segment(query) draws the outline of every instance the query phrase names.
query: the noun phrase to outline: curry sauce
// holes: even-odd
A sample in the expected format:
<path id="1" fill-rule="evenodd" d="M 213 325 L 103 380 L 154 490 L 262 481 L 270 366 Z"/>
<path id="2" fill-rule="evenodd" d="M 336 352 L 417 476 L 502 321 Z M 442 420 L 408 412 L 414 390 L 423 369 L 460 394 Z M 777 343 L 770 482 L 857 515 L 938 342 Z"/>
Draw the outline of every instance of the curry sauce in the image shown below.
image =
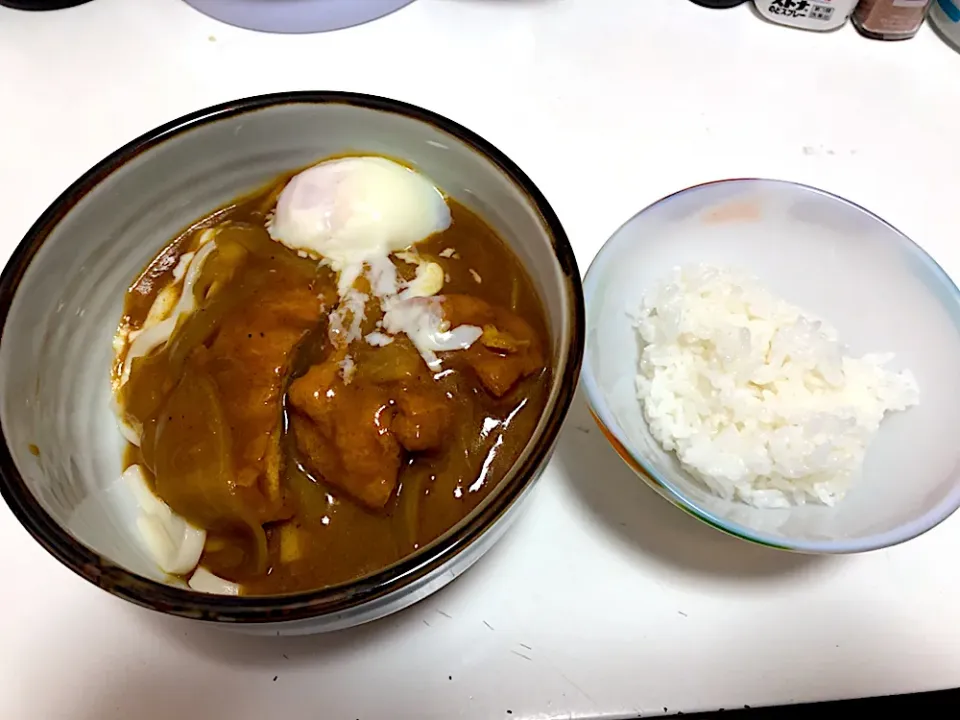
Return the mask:
<path id="1" fill-rule="evenodd" d="M 327 268 L 271 240 L 264 224 L 286 177 L 195 224 L 158 254 L 127 292 L 123 324 L 133 336 L 142 329 L 162 293 L 178 287 L 177 266 L 195 252 L 203 234 L 214 228 L 216 242 L 192 288 L 196 309 L 178 323 L 164 347 L 129 362 L 129 377 L 116 394 L 121 412 L 140 429 L 141 445 L 128 447 L 127 463 L 146 467 L 155 493 L 177 513 L 208 532 L 200 566 L 240 585 L 245 595 L 279 594 L 326 587 L 378 571 L 434 540 L 466 517 L 503 478 L 533 433 L 546 403 L 550 352 L 543 306 L 520 262 L 484 221 L 451 199 L 452 226 L 415 246 L 416 257 L 440 264 L 446 277 L 439 300 L 448 323 L 480 326 L 484 334 L 468 349 L 441 353 L 442 369 L 431 370 L 405 335 L 379 347 L 360 339 L 343 346 L 331 339 L 329 316 L 338 303 L 337 278 Z M 372 300 L 364 317 L 364 333 L 374 330 L 383 313 Z M 409 281 L 417 270 L 411 258 L 393 260 L 400 278 Z"/>

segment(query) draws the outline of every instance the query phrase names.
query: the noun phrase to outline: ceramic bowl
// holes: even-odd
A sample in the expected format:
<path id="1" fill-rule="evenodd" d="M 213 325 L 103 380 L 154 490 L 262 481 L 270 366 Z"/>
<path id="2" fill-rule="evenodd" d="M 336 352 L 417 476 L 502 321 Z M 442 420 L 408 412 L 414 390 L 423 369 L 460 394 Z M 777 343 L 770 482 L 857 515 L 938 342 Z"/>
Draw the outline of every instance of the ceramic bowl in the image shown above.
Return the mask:
<path id="1" fill-rule="evenodd" d="M 343 29 L 381 18 L 410 4 L 413 0 L 326 0 L 185 0 L 188 4 L 212 18 L 242 28 L 275 33 L 310 33 Z"/>
<path id="2" fill-rule="evenodd" d="M 387 99 L 343 93 L 306 92 L 257 97 L 224 104 L 175 120 L 129 143 L 98 164 L 61 195 L 26 234 L 0 278 L 0 422 L 0 490 L 19 521 L 54 557 L 89 581 L 122 598 L 165 613 L 221 623 L 261 633 L 306 633 L 348 627 L 396 611 L 437 590 L 469 567 L 501 535 L 548 460 L 578 379 L 585 324 L 580 277 L 571 248 L 557 217 L 531 180 L 496 148 L 467 129 L 428 111 Z M 189 223 L 289 170 L 350 150 L 401 158 L 420 169 L 452 196 L 480 214 L 501 234 L 528 269 L 548 311 L 553 369 L 548 404 L 532 438 L 505 479 L 470 516 L 432 544 L 381 572 L 342 586 L 282 597 L 221 597 L 171 586 L 141 547 L 132 499 L 118 482 L 123 444 L 112 412 L 109 379 L 113 337 L 128 284 L 157 251 Z"/>
<path id="3" fill-rule="evenodd" d="M 709 524 L 735 536 L 774 547 L 812 553 L 849 553 L 881 548 L 911 539 L 941 522 L 960 505 L 960 448 L 955 435 L 960 417 L 960 292 L 943 270 L 906 236 L 867 210 L 834 195 L 794 183 L 766 180 L 728 180 L 694 187 L 669 196 L 635 215 L 609 239 L 590 267 L 584 283 L 589 327 L 582 382 L 595 417 L 622 458 L 662 496 Z M 790 509 L 758 509 L 712 496 L 650 435 L 634 389 L 640 345 L 628 311 L 636 311 L 645 292 L 677 266 L 701 263 L 739 268 L 756 275 L 771 291 L 834 324 L 851 353 L 895 352 L 892 368 L 911 368 L 920 386 L 920 405 L 886 417 L 868 451 L 862 475 L 835 507 L 808 504 Z"/>

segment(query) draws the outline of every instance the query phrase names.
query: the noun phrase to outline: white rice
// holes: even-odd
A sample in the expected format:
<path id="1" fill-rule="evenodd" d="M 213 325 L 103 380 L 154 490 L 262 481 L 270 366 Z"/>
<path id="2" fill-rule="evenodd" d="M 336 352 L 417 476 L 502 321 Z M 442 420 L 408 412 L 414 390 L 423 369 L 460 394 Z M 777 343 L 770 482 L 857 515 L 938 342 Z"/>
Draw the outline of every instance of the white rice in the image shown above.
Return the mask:
<path id="1" fill-rule="evenodd" d="M 667 452 L 675 452 L 683 466 L 717 496 L 759 507 L 780 508 L 812 502 L 832 505 L 841 499 L 863 463 L 865 452 L 885 413 L 904 410 L 920 402 L 917 382 L 910 371 L 893 372 L 884 368 L 893 356 L 873 354 L 858 358 L 844 356 L 835 329 L 768 292 L 753 278 L 739 272 L 705 266 L 680 268 L 645 296 L 636 324 L 642 343 L 636 389 L 651 433 Z"/>

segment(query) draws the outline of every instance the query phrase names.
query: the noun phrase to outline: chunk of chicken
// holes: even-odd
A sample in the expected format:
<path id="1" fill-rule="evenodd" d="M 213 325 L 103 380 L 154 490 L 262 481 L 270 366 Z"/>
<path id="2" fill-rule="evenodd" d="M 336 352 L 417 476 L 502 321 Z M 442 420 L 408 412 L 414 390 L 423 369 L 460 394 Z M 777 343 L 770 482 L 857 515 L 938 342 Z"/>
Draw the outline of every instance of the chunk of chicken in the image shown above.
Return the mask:
<path id="1" fill-rule="evenodd" d="M 452 327 L 466 324 L 480 327 L 483 331 L 481 337 L 468 349 L 454 354 L 471 367 L 486 390 L 496 397 L 503 397 L 522 379 L 542 370 L 545 363 L 540 340 L 533 328 L 520 317 L 508 310 L 493 305 L 482 299 L 465 295 L 446 295 L 441 298 L 444 316 Z"/>
<path id="2" fill-rule="evenodd" d="M 339 379 L 339 362 L 330 361 L 312 367 L 306 374 L 291 384 L 288 395 L 289 403 L 297 411 L 290 420 L 300 452 L 305 456 L 307 466 L 331 484 L 344 490 L 368 507 L 378 509 L 383 507 L 394 493 L 401 464 L 401 446 L 389 429 L 391 410 L 388 400 L 354 384 L 346 385 Z"/>
<path id="3" fill-rule="evenodd" d="M 450 401 L 444 395 L 421 388 L 405 389 L 396 395 L 396 412 L 390 428 L 402 446 L 407 450 L 413 452 L 424 451 L 439 448 L 453 418 L 453 409 Z"/>
<path id="4" fill-rule="evenodd" d="M 369 508 L 381 510 L 395 493 L 404 452 L 421 452 L 439 447 L 452 421 L 453 403 L 436 387 L 432 377 L 419 369 L 423 366 L 411 345 L 408 352 L 415 358 L 417 372 L 410 373 L 410 363 L 403 363 L 397 347 L 369 350 L 357 360 L 358 374 L 366 372 L 367 382 L 343 383 L 340 371 L 343 353 L 310 368 L 306 374 L 291 383 L 288 393 L 289 406 L 293 409 L 291 425 L 305 464 L 330 484 L 343 490 Z M 379 353 L 396 362 L 397 374 L 364 370 L 368 362 L 375 369 Z"/>

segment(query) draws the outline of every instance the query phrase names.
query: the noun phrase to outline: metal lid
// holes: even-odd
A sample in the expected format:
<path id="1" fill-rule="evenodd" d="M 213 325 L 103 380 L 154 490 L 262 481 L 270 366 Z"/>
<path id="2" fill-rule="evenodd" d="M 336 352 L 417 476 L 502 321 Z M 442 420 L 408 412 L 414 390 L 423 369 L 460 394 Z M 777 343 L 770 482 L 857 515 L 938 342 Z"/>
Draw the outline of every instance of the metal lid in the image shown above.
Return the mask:
<path id="1" fill-rule="evenodd" d="M 412 0 L 184 0 L 201 12 L 213 18 L 229 24 L 248 29 L 276 33 L 309 33 L 340 29 L 357 25 L 385 16 L 414 1 Z"/>

